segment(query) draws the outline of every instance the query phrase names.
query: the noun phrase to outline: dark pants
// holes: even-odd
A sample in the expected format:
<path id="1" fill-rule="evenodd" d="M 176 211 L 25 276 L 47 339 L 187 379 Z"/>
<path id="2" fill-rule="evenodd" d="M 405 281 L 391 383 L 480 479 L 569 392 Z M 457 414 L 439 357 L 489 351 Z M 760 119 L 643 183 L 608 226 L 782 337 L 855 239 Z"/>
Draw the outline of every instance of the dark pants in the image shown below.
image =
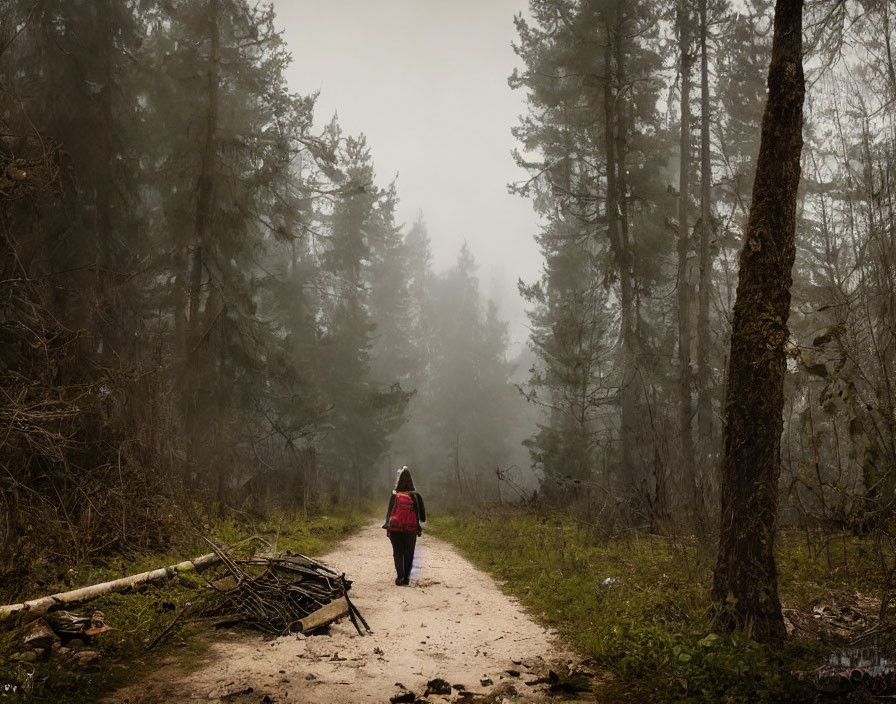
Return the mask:
<path id="1" fill-rule="evenodd" d="M 397 577 L 400 581 L 409 579 L 412 566 L 417 536 L 415 532 L 398 532 L 392 531 L 389 535 L 392 544 L 394 561 Z"/>

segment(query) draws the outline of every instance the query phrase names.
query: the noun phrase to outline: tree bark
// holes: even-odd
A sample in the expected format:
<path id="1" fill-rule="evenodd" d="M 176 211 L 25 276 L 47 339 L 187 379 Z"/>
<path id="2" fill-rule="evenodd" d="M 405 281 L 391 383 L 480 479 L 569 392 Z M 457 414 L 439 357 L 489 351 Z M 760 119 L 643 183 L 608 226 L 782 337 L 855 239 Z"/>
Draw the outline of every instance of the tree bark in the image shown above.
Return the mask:
<path id="1" fill-rule="evenodd" d="M 636 424 L 637 408 L 637 387 L 635 381 L 635 324 L 632 268 L 633 264 L 626 217 L 625 158 L 625 139 L 621 100 L 618 88 L 621 83 L 623 57 L 619 44 L 620 24 L 614 15 L 607 17 L 606 74 L 604 85 L 606 185 L 606 216 L 610 245 L 619 275 L 620 297 L 620 333 L 623 355 L 623 372 L 620 384 L 620 440 L 621 444 L 620 459 L 622 476 L 640 490 L 640 474 L 635 449 L 638 441 Z"/>
<path id="2" fill-rule="evenodd" d="M 184 416 L 187 439 L 188 464 L 193 464 L 197 451 L 197 430 L 195 425 L 197 397 L 197 378 L 201 362 L 198 353 L 198 348 L 203 337 L 200 328 L 200 303 L 202 295 L 202 279 L 205 252 L 209 249 L 210 231 L 214 198 L 214 172 L 217 143 L 216 135 L 218 127 L 219 93 L 220 34 L 218 10 L 218 0 L 208 0 L 208 25 L 210 49 L 207 71 L 207 97 L 205 134 L 200 160 L 200 169 L 197 181 L 196 208 L 191 241 L 186 257 L 187 275 L 187 316 L 184 343 L 185 371 Z M 221 492 L 223 465 L 219 465 L 218 496 Z"/>
<path id="3" fill-rule="evenodd" d="M 699 281 L 696 353 L 697 421 L 698 435 L 701 452 L 698 479 L 705 486 L 712 470 L 711 463 L 707 460 L 716 447 L 713 437 L 712 406 L 710 393 L 711 379 L 709 363 L 710 332 L 709 325 L 709 302 L 712 283 L 712 264 L 710 254 L 711 222 L 710 205 L 711 170 L 710 151 L 710 116 L 707 36 L 707 0 L 700 0 L 701 91 L 701 204 L 699 262 Z"/>
<path id="4" fill-rule="evenodd" d="M 116 177 L 114 136 L 117 128 L 113 105 L 113 93 L 115 84 L 114 55 L 116 50 L 113 29 L 109 22 L 113 11 L 108 0 L 101 0 L 99 13 L 103 18 L 99 31 L 103 33 L 99 45 L 99 63 L 103 84 L 98 96 L 100 133 L 95 136 L 97 146 L 99 167 L 92 169 L 96 202 L 95 221 L 96 250 L 94 255 L 96 288 L 93 330 L 103 354 L 110 356 L 116 352 L 121 352 L 115 330 L 124 324 L 119 318 L 121 313 L 114 304 L 116 283 L 110 273 L 117 270 L 118 262 L 113 261 L 112 188 Z"/>
<path id="5" fill-rule="evenodd" d="M 679 198 L 678 210 L 679 218 L 678 245 L 678 318 L 679 328 L 678 351 L 679 373 L 679 398 L 680 474 L 690 485 L 688 492 L 689 496 L 696 485 L 694 448 L 692 430 L 691 317 L 692 284 L 688 271 L 688 257 L 690 253 L 689 201 L 690 149 L 690 98 L 692 58 L 690 52 L 690 20 L 687 2 L 680 2 L 678 9 L 681 89 Z"/>
<path id="6" fill-rule="evenodd" d="M 218 16 L 218 0 L 209 0 L 209 28 L 210 52 L 207 78 L 208 102 L 206 116 L 206 128 L 197 187 L 197 200 L 193 239 L 189 259 L 189 284 L 188 357 L 194 353 L 199 339 L 199 313 L 203 260 L 203 247 L 208 243 L 213 196 L 214 175 L 213 171 L 217 145 L 216 138 L 218 115 L 218 92 L 219 88 L 218 65 L 220 60 Z"/>
<path id="7" fill-rule="evenodd" d="M 756 641 L 771 642 L 783 640 L 785 631 L 779 602 L 774 547 L 776 528 L 781 435 L 783 426 L 783 390 L 786 367 L 785 346 L 788 336 L 791 276 L 795 253 L 795 216 L 802 144 L 802 107 L 805 89 L 802 62 L 802 0 L 777 0 L 775 12 L 773 46 L 768 78 L 768 100 L 763 118 L 759 155 L 745 242 L 741 254 L 738 286 L 733 316 L 728 385 L 725 404 L 725 445 L 722 477 L 720 540 L 712 596 L 724 626 L 745 628 Z"/>

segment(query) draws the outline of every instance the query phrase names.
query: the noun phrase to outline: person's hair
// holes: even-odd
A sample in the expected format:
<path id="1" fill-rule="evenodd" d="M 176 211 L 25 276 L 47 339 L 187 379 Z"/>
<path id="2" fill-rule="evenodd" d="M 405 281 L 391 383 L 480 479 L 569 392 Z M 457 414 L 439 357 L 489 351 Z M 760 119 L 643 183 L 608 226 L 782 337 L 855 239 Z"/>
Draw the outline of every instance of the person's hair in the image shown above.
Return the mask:
<path id="1" fill-rule="evenodd" d="M 395 489 L 395 491 L 407 492 L 408 491 L 415 491 L 415 487 L 409 470 L 405 466 L 400 470 Z"/>

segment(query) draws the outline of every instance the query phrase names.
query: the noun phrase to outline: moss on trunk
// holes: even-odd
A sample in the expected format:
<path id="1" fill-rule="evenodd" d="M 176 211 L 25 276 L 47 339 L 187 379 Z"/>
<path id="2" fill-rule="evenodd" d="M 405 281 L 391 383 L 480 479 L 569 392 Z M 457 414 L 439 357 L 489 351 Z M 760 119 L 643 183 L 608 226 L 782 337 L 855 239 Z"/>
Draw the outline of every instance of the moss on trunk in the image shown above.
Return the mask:
<path id="1" fill-rule="evenodd" d="M 746 628 L 757 641 L 777 641 L 786 635 L 778 595 L 774 545 L 776 527 L 784 378 L 786 369 L 785 349 L 795 248 L 794 242 L 797 189 L 800 177 L 804 83 L 802 63 L 802 0 L 778 0 L 775 11 L 773 48 L 768 78 L 768 99 L 762 125 L 760 150 L 744 247 L 741 254 L 738 288 L 733 318 L 727 394 L 725 404 L 725 440 L 721 495 L 721 519 L 719 553 L 714 575 L 713 599 L 726 626 Z"/>

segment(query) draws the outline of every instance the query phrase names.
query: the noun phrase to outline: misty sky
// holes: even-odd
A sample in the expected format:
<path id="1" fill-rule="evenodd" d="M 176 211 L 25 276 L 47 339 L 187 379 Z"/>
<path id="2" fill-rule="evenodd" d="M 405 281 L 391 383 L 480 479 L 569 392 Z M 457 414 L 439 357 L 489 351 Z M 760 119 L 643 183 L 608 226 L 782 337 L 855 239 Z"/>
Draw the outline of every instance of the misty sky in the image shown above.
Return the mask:
<path id="1" fill-rule="evenodd" d="M 291 90 L 304 94 L 319 90 L 317 121 L 325 124 L 336 110 L 345 133 L 366 133 L 381 186 L 398 173 L 399 220 L 410 224 L 421 210 L 429 230 L 436 270 L 443 270 L 453 263 L 461 244 L 467 240 L 477 260 L 482 293 L 499 300 L 504 317 L 512 319 L 511 338 L 518 343 L 526 337 L 516 285 L 518 277 L 531 282 L 539 275 L 540 259 L 533 237 L 537 230 L 537 219 L 528 200 L 507 194 L 506 183 L 525 178 L 525 173 L 515 166 L 510 151 L 516 146 L 510 130 L 525 109 L 523 93 L 509 90 L 506 79 L 519 62 L 510 45 L 516 38 L 513 15 L 526 10 L 527 0 L 273 0 L 279 22 L 294 60 L 287 73 Z"/>

